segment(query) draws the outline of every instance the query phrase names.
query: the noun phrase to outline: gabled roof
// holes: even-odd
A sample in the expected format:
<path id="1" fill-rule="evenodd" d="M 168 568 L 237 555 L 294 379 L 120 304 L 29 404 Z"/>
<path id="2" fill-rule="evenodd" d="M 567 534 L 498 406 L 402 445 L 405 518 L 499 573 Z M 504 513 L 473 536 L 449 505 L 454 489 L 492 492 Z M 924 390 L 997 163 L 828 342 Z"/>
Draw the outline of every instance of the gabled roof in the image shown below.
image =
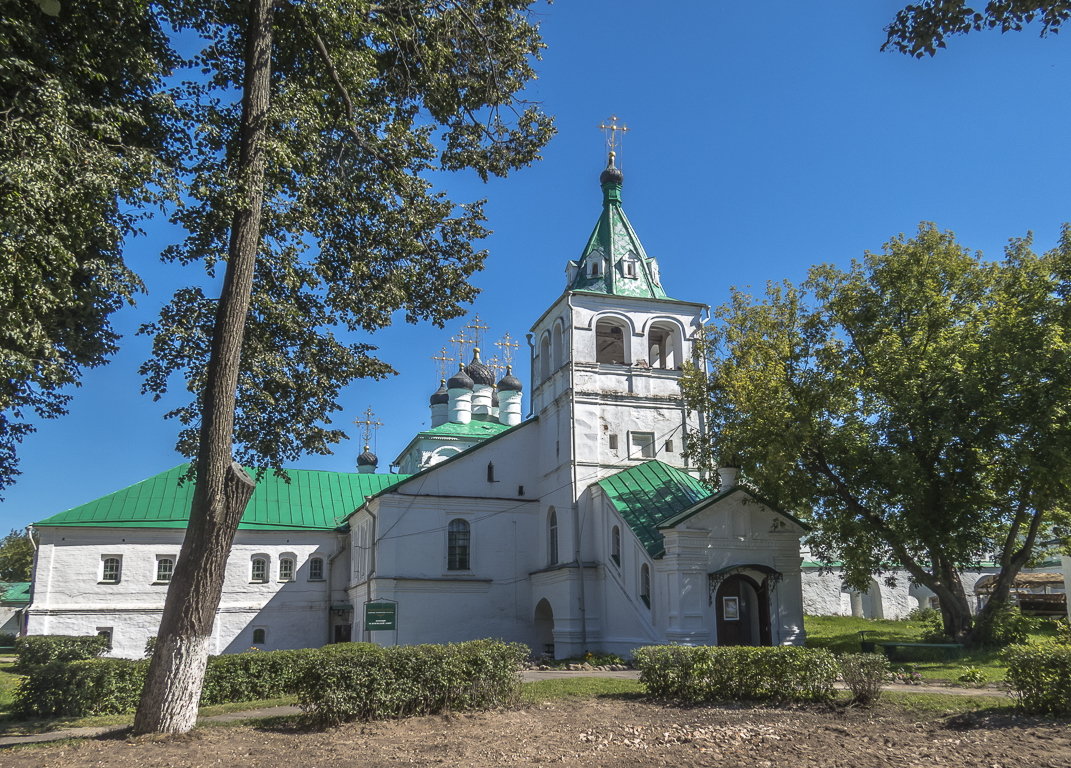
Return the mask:
<path id="1" fill-rule="evenodd" d="M 721 491 L 701 500 L 692 506 L 665 520 L 657 527 L 662 528 L 670 528 L 678 525 L 712 505 L 737 493 L 742 493 L 798 526 L 806 531 L 810 531 L 811 527 L 793 515 L 781 509 L 772 503 L 745 487 L 737 485 Z"/>
<path id="2" fill-rule="evenodd" d="M 406 479 L 408 475 L 348 473 L 289 469 L 287 473 L 290 483 L 269 472 L 260 479 L 239 525 L 239 529 L 260 530 L 333 530 L 351 512 L 363 503 L 365 498 Z M 38 522 L 37 526 L 157 528 L 186 528 L 194 487 L 192 482 L 178 483 L 187 472 L 187 465 L 180 465 L 131 486 Z"/>
<path id="3" fill-rule="evenodd" d="M 693 507 L 699 502 L 712 496 L 712 491 L 696 479 L 682 471 L 657 460 L 653 460 L 616 473 L 597 482 L 612 504 L 652 557 L 657 557 L 664 553 L 663 536 L 657 531 L 662 523 Z"/>

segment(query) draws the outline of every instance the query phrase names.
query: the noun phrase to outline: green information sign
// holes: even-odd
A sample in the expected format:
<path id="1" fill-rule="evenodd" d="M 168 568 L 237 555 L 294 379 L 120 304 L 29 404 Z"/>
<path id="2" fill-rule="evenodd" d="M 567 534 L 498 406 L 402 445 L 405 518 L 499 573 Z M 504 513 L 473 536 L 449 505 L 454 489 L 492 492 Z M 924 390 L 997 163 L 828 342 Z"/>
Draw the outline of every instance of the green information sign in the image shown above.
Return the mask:
<path id="1" fill-rule="evenodd" d="M 365 604 L 365 629 L 370 631 L 383 630 L 396 630 L 396 604 L 387 602 L 370 602 Z"/>

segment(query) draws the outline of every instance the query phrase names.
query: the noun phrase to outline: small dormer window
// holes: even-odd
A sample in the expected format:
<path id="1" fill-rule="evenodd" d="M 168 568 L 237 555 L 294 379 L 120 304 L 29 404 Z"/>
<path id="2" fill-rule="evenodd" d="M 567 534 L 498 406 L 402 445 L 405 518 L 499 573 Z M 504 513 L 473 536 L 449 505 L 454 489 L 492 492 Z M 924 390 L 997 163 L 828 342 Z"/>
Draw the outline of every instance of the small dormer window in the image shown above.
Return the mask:
<path id="1" fill-rule="evenodd" d="M 594 278 L 595 277 L 599 277 L 601 272 L 601 260 L 596 258 L 590 260 L 590 267 L 589 276 Z"/>
<path id="2" fill-rule="evenodd" d="M 636 262 L 633 260 L 627 260 L 622 263 L 624 276 L 628 278 L 636 278 L 637 276 Z"/>

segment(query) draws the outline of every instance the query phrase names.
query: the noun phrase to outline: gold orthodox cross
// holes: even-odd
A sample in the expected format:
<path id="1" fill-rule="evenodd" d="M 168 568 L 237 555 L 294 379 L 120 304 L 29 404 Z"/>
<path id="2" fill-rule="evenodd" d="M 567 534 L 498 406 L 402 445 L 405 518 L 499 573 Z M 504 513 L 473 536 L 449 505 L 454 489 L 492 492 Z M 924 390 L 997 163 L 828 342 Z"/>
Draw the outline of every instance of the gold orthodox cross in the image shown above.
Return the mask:
<path id="1" fill-rule="evenodd" d="M 480 347 L 480 341 L 481 331 L 489 330 L 489 326 L 485 324 L 482 325 L 478 313 L 473 316 L 472 322 L 464 327 L 465 329 L 473 331 L 473 341 L 476 347 Z"/>
<path id="2" fill-rule="evenodd" d="M 491 357 L 489 360 L 485 361 L 485 365 L 496 372 L 496 377 L 498 373 L 506 370 L 506 365 L 500 362 L 497 355 Z"/>
<path id="3" fill-rule="evenodd" d="M 513 342 L 508 330 L 499 342 L 495 342 L 495 346 L 499 347 L 502 351 L 501 353 L 506 365 L 511 365 L 513 360 L 513 350 L 520 347 L 519 342 Z"/>
<path id="4" fill-rule="evenodd" d="M 608 150 L 611 154 L 615 154 L 622 144 L 623 136 L 629 129 L 625 124 L 618 125 L 618 116 L 612 115 L 609 119 L 608 123 L 600 123 L 599 128 L 605 132 Z M 618 133 L 622 133 L 621 137 L 616 136 Z"/>
<path id="5" fill-rule="evenodd" d="M 451 370 L 449 364 L 455 361 L 448 353 L 447 347 L 444 345 L 441 349 L 439 355 L 434 355 L 430 358 L 436 362 L 439 378 L 443 379 L 447 378 Z"/>
<path id="6" fill-rule="evenodd" d="M 384 424 L 374 419 L 375 415 L 370 405 L 364 413 L 364 419 L 355 419 L 353 423 L 358 426 L 362 426 L 362 430 L 364 442 L 367 446 L 371 444 L 373 435 L 376 430 Z"/>
<path id="7" fill-rule="evenodd" d="M 465 336 L 465 329 L 463 328 L 460 332 L 453 337 L 449 339 L 449 343 L 458 345 L 458 350 L 457 361 L 463 365 L 466 358 L 466 346 L 475 344 L 473 340 Z"/>

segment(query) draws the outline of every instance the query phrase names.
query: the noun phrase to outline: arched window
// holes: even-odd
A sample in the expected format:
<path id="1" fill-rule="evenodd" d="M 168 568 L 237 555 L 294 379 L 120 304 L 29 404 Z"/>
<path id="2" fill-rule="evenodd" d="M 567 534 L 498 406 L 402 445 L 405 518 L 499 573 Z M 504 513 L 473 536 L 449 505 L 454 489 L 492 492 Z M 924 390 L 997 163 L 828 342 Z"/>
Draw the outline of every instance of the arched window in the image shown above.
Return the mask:
<path id="1" fill-rule="evenodd" d="M 487 482 L 492 483 L 496 482 L 495 475 L 495 470 L 493 462 L 488 462 L 487 467 Z"/>
<path id="2" fill-rule="evenodd" d="M 548 514 L 548 563 L 553 566 L 559 562 L 558 545 L 558 523 L 555 509 L 551 507 Z"/>
<path id="3" fill-rule="evenodd" d="M 324 580 L 324 559 L 319 557 L 310 558 L 309 565 L 309 581 L 320 581 Z"/>
<path id="4" fill-rule="evenodd" d="M 621 326 L 607 320 L 597 322 L 596 329 L 596 362 L 600 363 L 623 364 L 627 363 L 625 351 L 625 335 Z"/>
<path id="5" fill-rule="evenodd" d="M 617 525 L 613 525 L 611 532 L 611 558 L 616 565 L 620 566 L 621 560 L 620 554 L 621 548 L 621 536 L 620 529 Z"/>
<path id="6" fill-rule="evenodd" d="M 464 519 L 453 519 L 448 526 L 448 570 L 470 570 L 470 524 Z"/>
<path id="7" fill-rule="evenodd" d="M 165 583 L 169 583 L 173 575 L 174 565 L 174 558 L 162 558 L 157 559 L 156 582 Z"/>
<path id="8" fill-rule="evenodd" d="M 640 590 L 639 594 L 640 598 L 649 609 L 651 605 L 651 595 L 650 572 L 648 564 L 642 564 L 640 571 Z"/>
<path id="9" fill-rule="evenodd" d="M 552 334 L 552 370 L 556 370 L 561 367 L 564 362 L 563 351 L 564 344 L 563 335 L 563 323 L 559 320 L 555 325 Z"/>
<path id="10" fill-rule="evenodd" d="M 101 582 L 111 584 L 118 584 L 121 578 L 121 558 L 117 557 L 107 557 L 102 560 Z"/>
<path id="11" fill-rule="evenodd" d="M 294 574 L 294 568 L 295 562 L 293 558 L 289 557 L 281 557 L 279 561 L 279 581 L 289 581 L 293 580 Z"/>
<path id="12" fill-rule="evenodd" d="M 540 381 L 548 379 L 551 372 L 551 343 L 549 334 L 544 334 L 540 343 Z"/>
<path id="13" fill-rule="evenodd" d="M 268 579 L 268 562 L 266 557 L 254 557 L 251 562 L 251 574 L 250 581 L 256 583 L 265 583 Z"/>
<path id="14" fill-rule="evenodd" d="M 602 262 L 601 258 L 593 257 L 589 261 L 589 276 L 593 278 L 601 276 L 601 266 Z"/>
<path id="15" fill-rule="evenodd" d="M 679 368 L 681 362 L 679 344 L 679 334 L 677 329 L 667 325 L 658 324 L 651 327 L 648 333 L 647 343 L 649 364 L 654 368 L 669 369 Z"/>
<path id="16" fill-rule="evenodd" d="M 266 629 L 262 628 L 255 628 L 253 631 L 253 637 L 252 641 L 254 645 L 262 645 L 266 644 Z"/>

